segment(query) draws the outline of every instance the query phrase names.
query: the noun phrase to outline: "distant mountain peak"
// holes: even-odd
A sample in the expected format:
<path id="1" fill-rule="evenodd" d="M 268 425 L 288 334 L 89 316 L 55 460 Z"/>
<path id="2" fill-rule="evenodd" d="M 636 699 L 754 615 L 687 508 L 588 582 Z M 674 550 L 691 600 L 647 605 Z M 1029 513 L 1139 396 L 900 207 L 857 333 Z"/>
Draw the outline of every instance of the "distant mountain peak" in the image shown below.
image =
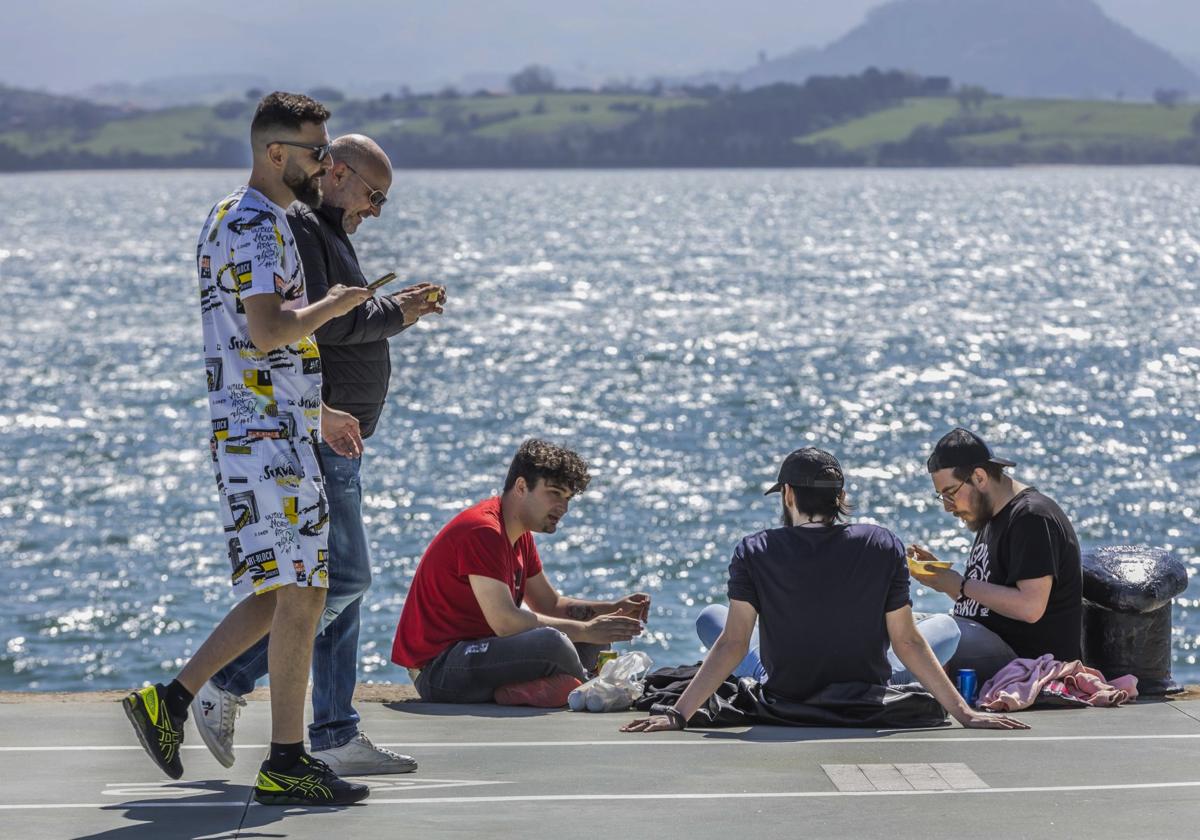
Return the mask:
<path id="1" fill-rule="evenodd" d="M 1111 19 L 1094 0 L 892 0 L 870 10 L 863 23 L 821 50 L 800 50 L 749 69 L 737 78 L 743 88 L 780 81 L 800 82 L 813 75 L 856 73 L 870 66 L 907 70 L 925 75 L 945 75 L 962 84 L 979 84 L 995 92 L 1014 96 L 1149 99 L 1157 88 L 1200 91 L 1200 77 L 1171 54 Z"/>

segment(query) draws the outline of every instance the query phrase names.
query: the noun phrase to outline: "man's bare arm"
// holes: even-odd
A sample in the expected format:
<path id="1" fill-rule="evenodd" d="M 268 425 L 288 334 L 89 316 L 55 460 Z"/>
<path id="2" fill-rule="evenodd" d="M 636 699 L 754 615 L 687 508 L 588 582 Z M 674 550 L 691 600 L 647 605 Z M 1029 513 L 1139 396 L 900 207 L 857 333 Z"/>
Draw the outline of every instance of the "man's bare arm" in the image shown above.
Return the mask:
<path id="1" fill-rule="evenodd" d="M 963 591 L 967 596 L 993 611 L 1012 619 L 1029 623 L 1037 623 L 1045 613 L 1053 581 L 1052 575 L 1043 577 L 1018 581 L 1014 587 L 999 585 L 977 580 L 967 580 Z"/>
<path id="2" fill-rule="evenodd" d="M 280 297 L 274 294 L 257 294 L 243 299 L 251 340 L 260 352 L 266 353 L 284 346 L 293 344 L 314 333 L 317 328 L 331 319 L 349 311 L 371 297 L 373 293 L 367 289 L 337 285 L 332 287 L 324 298 L 308 306 L 290 310 L 283 309 Z"/>
<path id="3" fill-rule="evenodd" d="M 614 602 L 590 600 L 561 595 L 542 573 L 529 579 L 526 584 L 526 600 L 531 609 L 543 615 L 585 622 L 600 616 L 618 614 L 645 621 L 651 597 L 643 593 L 636 593 Z"/>
<path id="4" fill-rule="evenodd" d="M 574 642 L 601 644 L 628 640 L 641 633 L 641 623 L 631 618 L 620 616 L 598 616 L 585 622 L 533 612 L 517 607 L 506 584 L 496 579 L 478 575 L 468 575 L 468 580 L 485 619 L 496 636 L 509 636 L 541 626 L 557 628 Z"/>
<path id="5" fill-rule="evenodd" d="M 922 584 L 957 599 L 961 591 L 973 600 L 1008 618 L 1034 624 L 1045 614 L 1054 578 L 1049 576 L 1020 580 L 1012 587 L 971 579 L 963 585 L 964 577 L 954 570 L 923 567 L 930 569 L 930 573 L 912 571 L 912 576 Z M 909 547 L 916 561 L 921 563 L 937 561 L 937 557 L 921 546 L 914 545 Z"/>

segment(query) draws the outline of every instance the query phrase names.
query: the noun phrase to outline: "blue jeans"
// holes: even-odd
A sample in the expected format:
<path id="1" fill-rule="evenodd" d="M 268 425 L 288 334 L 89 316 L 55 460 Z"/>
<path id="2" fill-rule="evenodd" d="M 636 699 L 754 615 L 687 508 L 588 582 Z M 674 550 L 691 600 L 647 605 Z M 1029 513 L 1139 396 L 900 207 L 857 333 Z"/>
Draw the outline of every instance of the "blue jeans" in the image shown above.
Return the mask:
<path id="1" fill-rule="evenodd" d="M 317 751 L 343 745 L 356 736 L 360 718 L 352 703 L 357 677 L 361 599 L 371 583 L 370 555 L 361 510 L 361 459 L 340 456 L 322 442 L 319 446 L 329 507 L 329 584 L 324 612 L 319 625 L 313 653 L 313 721 L 309 727 L 310 749 Z M 257 680 L 268 673 L 267 636 L 222 669 L 212 679 L 217 686 L 240 696 L 252 691 Z"/>
<path id="2" fill-rule="evenodd" d="M 951 658 L 957 648 L 961 633 L 960 628 L 952 616 L 941 614 L 914 614 L 918 630 L 929 644 L 940 665 L 945 665 Z M 696 621 L 697 634 L 704 645 L 711 649 L 723 630 L 728 617 L 728 607 L 722 604 L 712 604 L 704 609 Z M 766 682 L 768 676 L 760 657 L 758 629 L 757 625 L 750 639 L 750 650 L 732 674 L 736 677 L 752 677 L 760 682 Z M 887 655 L 892 671 L 890 684 L 902 684 L 914 681 L 914 676 L 902 665 L 889 646 Z"/>
<path id="3" fill-rule="evenodd" d="M 954 616 L 942 613 L 936 614 L 914 613 L 917 629 L 929 645 L 939 664 L 943 666 L 952 658 L 959 645 L 962 632 Z M 889 684 L 897 685 L 915 682 L 916 678 L 901 662 L 889 645 L 887 657 L 893 671 Z"/>
<path id="4" fill-rule="evenodd" d="M 701 612 L 695 623 L 697 633 L 704 646 L 711 649 L 724 629 L 728 616 L 728 606 L 721 604 L 711 604 Z M 734 677 L 751 677 L 761 683 L 767 681 L 767 674 L 760 658 L 759 647 L 759 631 L 756 623 L 749 644 L 749 651 L 741 662 L 733 672 Z"/>

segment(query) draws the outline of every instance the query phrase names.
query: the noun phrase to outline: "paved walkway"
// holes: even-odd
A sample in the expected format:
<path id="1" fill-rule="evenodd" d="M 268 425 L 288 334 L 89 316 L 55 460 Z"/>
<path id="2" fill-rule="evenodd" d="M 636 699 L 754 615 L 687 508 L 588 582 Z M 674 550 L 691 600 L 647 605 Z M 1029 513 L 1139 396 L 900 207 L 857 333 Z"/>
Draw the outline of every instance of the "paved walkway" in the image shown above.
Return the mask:
<path id="1" fill-rule="evenodd" d="M 238 762 L 227 771 L 210 757 L 189 723 L 182 781 L 166 781 L 143 753 L 116 703 L 0 704 L 0 835 L 16 839 L 307 838 L 564 838 L 572 835 L 730 840 L 746 832 L 764 838 L 959 838 L 973 834 L 1022 838 L 1189 836 L 1200 823 L 1200 701 L 1142 704 L 1115 710 L 1049 710 L 1021 714 L 1034 728 L 1027 732 L 975 732 L 953 727 L 915 732 L 760 727 L 629 736 L 615 731 L 631 714 L 598 715 L 482 706 L 454 707 L 417 703 L 361 704 L 365 731 L 379 743 L 416 756 L 421 768 L 412 775 L 368 778 L 373 794 L 365 805 L 342 809 L 278 809 L 249 803 L 250 785 L 265 751 L 269 705 L 251 701 L 239 722 Z"/>

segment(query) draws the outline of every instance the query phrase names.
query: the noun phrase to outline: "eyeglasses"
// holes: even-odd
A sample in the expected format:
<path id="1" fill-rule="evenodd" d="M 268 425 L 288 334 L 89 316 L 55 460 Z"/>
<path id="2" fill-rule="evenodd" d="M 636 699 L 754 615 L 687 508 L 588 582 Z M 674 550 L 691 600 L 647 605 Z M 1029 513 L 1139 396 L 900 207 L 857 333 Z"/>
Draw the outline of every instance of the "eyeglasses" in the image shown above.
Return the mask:
<path id="1" fill-rule="evenodd" d="M 313 153 L 314 158 L 317 162 L 321 162 L 331 156 L 332 148 L 332 143 L 320 144 L 308 144 L 283 140 L 270 141 L 265 145 L 279 144 L 308 149 Z"/>
<path id="2" fill-rule="evenodd" d="M 381 208 L 388 200 L 386 194 L 381 190 L 375 188 L 360 175 L 349 163 L 342 161 L 346 168 L 350 170 L 370 191 L 368 198 L 371 205 L 376 208 Z"/>
<path id="3" fill-rule="evenodd" d="M 962 481 L 957 485 L 953 489 L 934 493 L 935 498 L 944 505 L 954 502 L 956 495 L 963 486 L 968 483 L 969 479 Z"/>

